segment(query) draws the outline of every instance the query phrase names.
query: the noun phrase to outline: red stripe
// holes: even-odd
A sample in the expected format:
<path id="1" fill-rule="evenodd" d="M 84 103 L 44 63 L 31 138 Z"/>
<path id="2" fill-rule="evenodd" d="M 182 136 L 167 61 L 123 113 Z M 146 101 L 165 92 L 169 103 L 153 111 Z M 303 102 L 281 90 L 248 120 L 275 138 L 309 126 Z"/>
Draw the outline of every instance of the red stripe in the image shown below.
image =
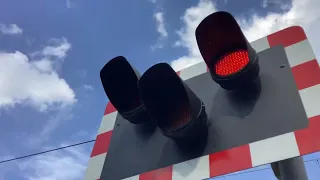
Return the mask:
<path id="1" fill-rule="evenodd" d="M 177 71 L 176 73 L 179 77 L 180 75 L 180 71 Z"/>
<path id="2" fill-rule="evenodd" d="M 221 175 L 241 170 L 250 168 L 252 167 L 252 163 L 251 158 L 249 145 L 247 144 L 230 149 L 215 153 L 209 155 L 210 171 L 210 177 L 218 176 Z"/>
<path id="3" fill-rule="evenodd" d="M 305 129 L 295 131 L 295 134 L 297 142 L 299 149 L 301 155 L 309 154 L 314 152 L 319 151 L 320 147 L 320 139 L 319 141 L 320 133 L 320 115 L 308 119 L 310 120 L 309 121 L 309 127 Z"/>
<path id="4" fill-rule="evenodd" d="M 169 166 L 164 168 L 159 169 L 144 173 L 139 176 L 139 180 L 172 180 L 172 176 L 173 166 Z"/>
<path id="5" fill-rule="evenodd" d="M 292 68 L 293 75 L 297 85 L 297 87 L 299 90 L 307 88 L 315 85 L 320 84 L 320 69 L 317 60 L 314 59 L 314 60 L 298 65 Z"/>
<path id="6" fill-rule="evenodd" d="M 298 26 L 294 26 L 287 28 L 272 34 L 267 36 L 268 41 L 271 47 L 278 45 L 282 45 L 286 47 L 304 40 L 307 39 L 306 35 L 302 27 Z"/>
<path id="7" fill-rule="evenodd" d="M 95 142 L 92 152 L 90 157 L 96 156 L 107 152 L 109 147 L 110 142 L 112 135 L 112 131 L 109 131 L 98 135 Z"/>
<path id="8" fill-rule="evenodd" d="M 107 103 L 107 104 L 104 114 L 104 115 L 117 111 L 115 107 L 112 105 L 110 101 Z"/>

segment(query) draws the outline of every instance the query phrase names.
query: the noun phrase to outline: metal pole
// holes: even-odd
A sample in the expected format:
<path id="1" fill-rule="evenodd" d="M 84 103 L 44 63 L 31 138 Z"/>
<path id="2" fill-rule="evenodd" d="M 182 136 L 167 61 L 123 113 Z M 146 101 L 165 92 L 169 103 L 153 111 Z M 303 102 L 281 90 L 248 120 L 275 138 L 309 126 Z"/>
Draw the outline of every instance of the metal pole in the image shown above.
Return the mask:
<path id="1" fill-rule="evenodd" d="M 271 166 L 276 177 L 280 180 L 308 180 L 308 178 L 305 167 L 304 162 L 302 157 L 297 157 L 289 159 L 288 159 L 273 163 L 271 163 Z"/>

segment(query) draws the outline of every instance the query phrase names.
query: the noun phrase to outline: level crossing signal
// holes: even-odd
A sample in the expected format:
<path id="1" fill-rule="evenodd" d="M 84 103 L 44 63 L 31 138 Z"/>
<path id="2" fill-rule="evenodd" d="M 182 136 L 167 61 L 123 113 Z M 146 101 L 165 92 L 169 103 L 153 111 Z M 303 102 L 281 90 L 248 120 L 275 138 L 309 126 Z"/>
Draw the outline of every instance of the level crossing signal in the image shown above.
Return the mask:
<path id="1" fill-rule="evenodd" d="M 150 121 L 155 122 L 164 135 L 183 145 L 193 144 L 199 142 L 198 138 L 205 138 L 207 134 L 207 116 L 204 103 L 188 86 L 167 63 L 159 63 L 151 67 L 141 76 L 139 72 L 122 56 L 118 56 L 109 61 L 102 69 L 100 73 L 100 77 L 105 91 L 110 101 L 124 118 L 135 124 Z M 242 33 L 241 29 L 232 15 L 226 12 L 218 12 L 210 15 L 203 20 L 196 29 L 196 38 L 200 52 L 209 69 L 212 79 L 224 89 L 236 91 L 246 90 L 253 87 L 252 85 L 259 76 L 259 56 Z"/>
<path id="2" fill-rule="evenodd" d="M 300 48 L 300 46 L 290 45 L 304 40 L 302 35 L 296 36 L 302 39 L 294 43 L 289 37 L 288 43 L 274 45 L 277 40 L 286 37 L 281 37 L 259 40 L 257 44 L 248 42 L 235 18 L 228 12 L 219 11 L 211 14 L 202 20 L 195 30 L 195 38 L 201 55 L 204 61 L 198 64 L 176 73 L 168 63 L 157 63 L 141 74 L 129 62 L 126 57 L 118 56 L 107 62 L 100 72 L 100 78 L 105 92 L 110 102 L 107 110 L 114 109 L 108 117 L 112 118 L 115 124 L 112 128 L 112 137 L 108 135 L 107 155 L 103 162 L 101 173 L 97 179 L 122 179 L 135 176 L 148 177 L 150 173 L 162 179 L 183 179 L 188 176 L 178 173 L 180 166 L 189 167 L 188 163 L 196 159 L 206 160 L 205 165 L 201 165 L 198 176 L 189 175 L 187 179 L 207 178 L 222 174 L 298 156 L 292 149 L 298 148 L 298 138 L 295 142 L 296 146 L 290 146 L 292 133 L 308 127 L 310 113 L 315 107 L 304 108 L 311 103 L 305 102 L 307 98 L 303 98 L 297 87 L 306 87 L 305 83 L 301 83 L 291 66 L 300 61 L 295 59 L 290 52 L 295 48 Z M 270 147 L 270 141 L 279 136 L 278 145 L 286 144 L 286 154 L 279 156 L 276 151 L 261 152 Z M 110 125 L 112 121 L 103 120 L 100 131 L 106 136 L 104 130 Z M 140 131 L 141 127 L 154 130 L 151 132 Z M 236 156 L 232 153 L 227 153 L 237 151 Z M 97 147 L 95 153 L 101 149 Z M 235 162 L 231 159 L 240 159 Z M 271 156 L 271 152 L 277 154 Z"/>

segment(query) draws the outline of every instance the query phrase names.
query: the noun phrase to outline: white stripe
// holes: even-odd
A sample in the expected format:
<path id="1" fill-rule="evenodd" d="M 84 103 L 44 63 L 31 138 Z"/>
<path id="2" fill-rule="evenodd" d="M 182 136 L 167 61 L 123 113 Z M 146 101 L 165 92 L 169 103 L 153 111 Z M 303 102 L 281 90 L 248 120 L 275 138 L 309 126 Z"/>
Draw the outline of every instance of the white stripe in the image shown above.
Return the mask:
<path id="1" fill-rule="evenodd" d="M 114 112 L 113 112 L 109 114 L 104 115 L 102 119 L 102 121 L 100 127 L 98 131 L 98 135 L 102 133 L 104 133 L 110 131 L 114 129 L 114 125 L 117 117 L 118 112 L 116 111 Z"/>
<path id="2" fill-rule="evenodd" d="M 262 140 L 252 143 L 249 144 L 251 154 L 252 164 L 253 167 L 270 163 L 298 156 L 300 156 L 300 155 L 296 139 L 293 131 L 285 134 Z"/>
<path id="3" fill-rule="evenodd" d="M 207 72 L 207 67 L 205 62 L 204 61 L 189 67 L 185 69 L 183 69 L 180 71 L 180 75 L 181 79 L 186 80 L 194 77 Z"/>
<path id="4" fill-rule="evenodd" d="M 262 37 L 264 38 L 261 38 L 257 40 L 250 43 L 252 47 L 257 51 L 255 52 L 260 52 L 269 48 L 270 48 L 270 47 L 267 37 Z"/>
<path id="5" fill-rule="evenodd" d="M 312 60 L 316 58 L 311 46 L 308 40 L 306 38 L 306 40 L 296 43 L 285 48 L 286 53 L 291 67 L 293 67 L 306 62 Z"/>
<path id="6" fill-rule="evenodd" d="M 85 180 L 96 180 L 100 178 L 103 167 L 105 160 L 107 152 L 102 154 L 98 155 L 90 158 L 88 164 L 86 172 L 84 179 Z"/>
<path id="7" fill-rule="evenodd" d="M 135 176 L 123 179 L 124 180 L 139 180 L 139 175 L 137 175 Z"/>
<path id="8" fill-rule="evenodd" d="M 306 113 L 308 117 L 312 117 L 315 116 L 320 115 L 320 85 L 316 85 L 299 91 L 301 97 Z"/>
<path id="9" fill-rule="evenodd" d="M 184 162 L 173 165 L 173 169 L 172 180 L 186 180 L 205 179 L 210 177 L 209 159 L 209 156 L 207 155 L 201 157 Z"/>

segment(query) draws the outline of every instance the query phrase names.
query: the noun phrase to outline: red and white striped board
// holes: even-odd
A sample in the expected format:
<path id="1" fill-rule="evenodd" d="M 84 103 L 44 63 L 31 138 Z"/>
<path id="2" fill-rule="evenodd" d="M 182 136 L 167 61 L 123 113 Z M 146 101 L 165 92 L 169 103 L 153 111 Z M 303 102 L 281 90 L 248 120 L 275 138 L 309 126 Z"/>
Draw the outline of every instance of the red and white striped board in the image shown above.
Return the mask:
<path id="1" fill-rule="evenodd" d="M 154 179 L 163 180 L 185 180 L 204 179 L 254 167 L 282 160 L 312 153 L 320 150 L 320 142 L 317 137 L 320 137 L 320 69 L 311 46 L 302 28 L 298 26 L 292 26 L 257 40 L 251 43 L 252 47 L 258 52 L 280 44 L 284 46 L 295 81 L 307 115 L 309 119 L 309 127 L 305 129 L 299 130 L 237 147 L 183 162 L 127 178 L 125 180 L 150 180 Z M 99 179 L 103 168 L 116 118 L 117 112 L 110 102 L 107 105 L 90 158 L 85 176 L 85 180 L 95 180 Z M 182 79 L 185 80 L 207 72 L 207 68 L 205 62 L 201 62 L 197 64 L 177 72 Z"/>

